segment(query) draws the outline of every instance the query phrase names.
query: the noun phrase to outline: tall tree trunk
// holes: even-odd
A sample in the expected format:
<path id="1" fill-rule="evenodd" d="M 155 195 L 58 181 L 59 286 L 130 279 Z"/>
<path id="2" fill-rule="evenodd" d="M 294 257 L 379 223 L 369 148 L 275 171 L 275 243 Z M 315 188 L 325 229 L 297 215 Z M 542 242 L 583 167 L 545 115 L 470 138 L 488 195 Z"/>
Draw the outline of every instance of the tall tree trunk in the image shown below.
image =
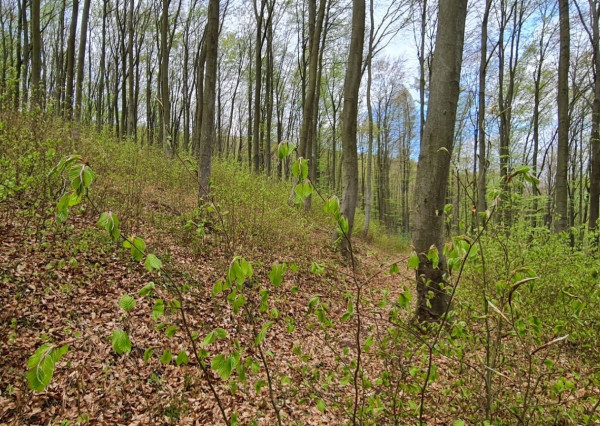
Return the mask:
<path id="1" fill-rule="evenodd" d="M 219 25 L 219 0 L 209 0 L 205 44 L 206 42 L 206 65 L 205 80 L 203 94 L 203 100 L 200 149 L 199 168 L 199 195 L 200 199 L 209 193 L 209 184 L 211 172 L 212 150 L 214 142 L 215 131 L 214 127 L 215 117 L 216 84 L 217 76 L 218 45 Z"/>
<path id="2" fill-rule="evenodd" d="M 128 137 L 134 137 L 136 125 L 136 111 L 135 88 L 135 82 L 134 43 L 135 34 L 134 29 L 134 0 L 129 0 L 128 15 L 127 13 L 128 39 L 127 51 L 128 57 L 128 66 L 127 81 L 129 88 L 128 87 L 127 114 L 127 128 L 126 133 Z"/>
<path id="3" fill-rule="evenodd" d="M 420 2 L 421 12 L 421 20 L 420 43 L 418 55 L 419 65 L 419 91 L 420 107 L 419 111 L 420 115 L 420 127 L 419 125 L 420 139 L 422 144 L 425 121 L 425 90 L 426 86 L 425 73 L 425 66 L 426 62 L 425 53 L 426 52 L 425 43 L 427 23 L 427 8 L 428 4 L 427 0 L 423 0 Z"/>
<path id="4" fill-rule="evenodd" d="M 595 230 L 600 213 L 600 50 L 600 33 L 599 28 L 600 6 L 597 1 L 591 0 L 589 2 L 592 19 L 592 46 L 594 65 L 593 81 L 594 85 L 594 97 L 592 107 L 592 123 L 590 147 L 591 153 L 591 162 L 589 209 L 589 228 Z"/>
<path id="5" fill-rule="evenodd" d="M 317 101 L 317 78 L 319 59 L 319 50 L 325 10 L 327 0 L 320 0 L 318 13 L 316 9 L 316 0 L 310 0 L 308 3 L 309 17 L 309 33 L 308 37 L 309 41 L 308 48 L 309 53 L 308 74 L 308 84 L 304 99 L 303 108 L 302 123 L 300 131 L 299 152 L 302 157 L 309 159 L 312 157 L 313 144 L 316 144 L 316 134 L 315 109 L 318 108 Z M 307 197 L 305 204 L 305 209 L 310 211 L 311 205 L 311 198 Z"/>
<path id="6" fill-rule="evenodd" d="M 369 230 L 371 215 L 372 193 L 372 172 L 373 132 L 373 116 L 371 100 L 372 70 L 374 31 L 374 11 L 373 0 L 369 0 L 370 20 L 369 42 L 367 58 L 367 78 L 366 101 L 367 103 L 368 137 L 367 163 L 366 180 L 365 209 L 365 222 L 363 232 L 363 237 L 367 238 Z"/>
<path id="7" fill-rule="evenodd" d="M 171 157 L 174 153 L 170 138 L 170 130 L 171 110 L 169 86 L 169 44 L 168 40 L 169 34 L 169 10 L 170 0 L 162 0 L 161 28 L 160 33 L 160 51 L 161 55 L 160 70 L 160 78 L 161 100 L 162 104 L 160 118 L 161 129 L 160 127 L 161 139 L 163 147 Z"/>
<path id="8" fill-rule="evenodd" d="M 31 0 L 31 24 L 32 46 L 31 86 L 32 88 L 32 107 L 41 107 L 42 103 L 41 70 L 41 59 L 42 43 L 40 21 L 40 0 Z"/>
<path id="9" fill-rule="evenodd" d="M 439 320 L 449 308 L 450 298 L 445 287 L 447 268 L 446 261 L 443 255 L 444 242 L 443 233 L 443 214 L 453 147 L 457 105 L 458 101 L 466 14 L 467 10 L 467 0 L 445 0 L 440 2 L 438 28 L 435 49 L 433 58 L 427 121 L 425 125 L 417 169 L 417 176 L 415 190 L 415 211 L 413 223 L 413 245 L 419 257 L 419 266 L 416 272 L 418 298 L 417 303 L 417 318 L 422 321 Z M 427 256 L 432 246 L 438 251 L 439 262 L 436 266 Z"/>
<path id="10" fill-rule="evenodd" d="M 103 101 L 104 97 L 104 93 L 106 66 L 106 28 L 108 0 L 103 0 L 102 25 L 101 47 L 99 71 L 100 75 L 99 79 L 96 111 L 97 110 L 97 129 L 99 132 L 102 128 L 104 117 L 104 106 Z"/>
<path id="11" fill-rule="evenodd" d="M 256 23 L 256 39 L 255 64 L 254 109 L 253 126 L 252 149 L 252 161 L 254 173 L 258 173 L 260 166 L 260 154 L 259 145 L 261 112 L 261 96 L 262 74 L 262 50 L 263 32 L 262 27 L 267 0 L 261 0 L 260 11 L 258 9 L 257 0 L 253 1 Z"/>
<path id="12" fill-rule="evenodd" d="M 487 207 L 486 197 L 487 191 L 486 179 L 487 169 L 487 146 L 485 122 L 486 96 L 486 80 L 488 60 L 487 53 L 488 27 L 488 21 L 492 0 L 486 0 L 486 4 L 482 22 L 480 55 L 479 76 L 478 111 L 478 128 L 479 160 L 479 170 L 477 186 L 477 210 L 481 212 L 485 211 Z"/>
<path id="13" fill-rule="evenodd" d="M 41 75 L 41 58 L 42 44 L 40 16 L 40 0 L 30 0 L 31 16 L 31 29 L 32 33 L 31 50 L 29 47 L 30 42 L 29 37 L 29 26 L 27 22 L 26 4 L 26 0 L 23 0 L 22 13 L 23 37 L 23 63 L 21 79 L 22 90 L 22 105 L 24 110 L 27 105 L 29 96 L 28 85 L 29 68 L 30 50 L 32 55 L 31 62 L 31 84 L 36 90 L 40 91 Z M 41 108 L 42 102 L 41 95 L 39 92 L 37 98 L 33 99 L 33 104 Z M 33 40 L 33 32 L 35 32 L 37 40 Z M 34 12 L 36 15 L 36 22 L 34 22 Z M 36 68 L 34 76 L 34 62 Z M 35 46 L 39 46 L 39 51 Z"/>
<path id="14" fill-rule="evenodd" d="M 65 108 L 64 110 L 67 118 L 71 119 L 73 114 L 74 75 L 75 69 L 75 47 L 77 26 L 79 11 L 78 12 L 79 0 L 73 0 L 71 20 L 69 34 L 67 53 L 66 83 L 65 100 Z"/>
<path id="15" fill-rule="evenodd" d="M 348 222 L 347 239 L 342 237 L 342 251 L 346 256 L 351 253 L 350 240 L 352 233 L 358 194 L 358 174 L 357 141 L 358 94 L 360 85 L 365 28 L 365 0 L 353 0 L 351 38 L 344 84 L 344 102 L 342 114 L 343 175 L 343 186 L 341 212 Z M 337 229 L 335 237 L 337 238 Z"/>
<path id="16" fill-rule="evenodd" d="M 558 92 L 557 96 L 558 112 L 558 137 L 557 164 L 555 190 L 555 207 L 556 219 L 554 223 L 555 231 L 559 232 L 568 230 L 568 182 L 569 136 L 569 92 L 568 88 L 569 80 L 570 31 L 569 16 L 569 0 L 559 0 L 560 32 L 560 48 L 558 78 Z"/>
<path id="17" fill-rule="evenodd" d="M 78 123 L 81 119 L 81 116 L 83 88 L 83 84 L 85 55 L 87 40 L 87 35 L 89 18 L 90 0 L 84 0 L 84 5 L 82 13 L 79 49 L 78 53 L 77 64 L 75 106 L 75 118 Z"/>

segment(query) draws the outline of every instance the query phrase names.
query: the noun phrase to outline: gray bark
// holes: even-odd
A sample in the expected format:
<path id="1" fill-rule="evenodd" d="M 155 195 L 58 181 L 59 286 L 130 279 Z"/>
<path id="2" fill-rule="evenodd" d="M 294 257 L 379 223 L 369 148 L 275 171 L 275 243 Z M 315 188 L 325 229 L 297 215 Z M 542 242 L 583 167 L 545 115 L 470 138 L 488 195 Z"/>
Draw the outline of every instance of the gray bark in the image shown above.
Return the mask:
<path id="1" fill-rule="evenodd" d="M 415 191 L 415 211 L 413 223 L 413 244 L 420 261 L 416 274 L 418 298 L 417 305 L 417 318 L 423 321 L 439 320 L 449 308 L 450 298 L 445 286 L 447 267 L 443 252 L 444 243 L 443 232 L 443 211 L 445 202 L 453 147 L 457 105 L 458 100 L 466 14 L 467 10 L 467 0 L 446 0 L 440 2 L 438 28 L 435 49 L 433 58 L 427 119 L 424 129 L 419 158 Z M 439 263 L 436 268 L 427 258 L 427 254 L 433 245 L 439 251 Z"/>

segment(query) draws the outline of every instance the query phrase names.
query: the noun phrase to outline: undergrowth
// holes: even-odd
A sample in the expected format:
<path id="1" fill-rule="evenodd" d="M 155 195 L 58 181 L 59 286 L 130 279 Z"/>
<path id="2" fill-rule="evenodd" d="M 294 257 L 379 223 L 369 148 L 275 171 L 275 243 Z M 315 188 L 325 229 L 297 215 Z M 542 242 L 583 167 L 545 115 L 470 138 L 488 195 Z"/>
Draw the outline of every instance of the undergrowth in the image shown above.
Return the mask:
<path id="1" fill-rule="evenodd" d="M 132 357 L 147 374 L 145 385 L 158 395 L 179 369 L 186 372 L 180 387 L 155 411 L 170 423 L 194 415 L 193 395 L 211 395 L 221 411 L 209 418 L 235 424 L 238 406 L 250 405 L 254 410 L 243 422 L 335 421 L 357 424 L 594 424 L 599 418 L 600 266 L 595 235 L 572 229 L 573 237 L 530 229 L 521 222 L 508 231 L 495 221 L 493 212 L 480 212 L 480 222 L 472 234 L 453 237 L 444 251 L 451 269 L 448 290 L 454 303 L 442 326 L 431 324 L 418 327 L 410 318 L 416 254 L 408 255 L 408 242 L 372 224 L 372 243 L 351 249 L 352 267 L 332 248 L 329 239 L 336 222 L 342 239 L 344 226 L 336 199 L 313 194 L 311 213 L 289 204 L 292 183 L 253 175 L 246 166 L 226 159 L 215 159 L 211 200 L 198 206 L 195 161 L 183 154 L 168 161 L 160 148 L 138 145 L 51 118 L 6 113 L 0 119 L 0 217 L 5 234 L 16 240 L 15 227 L 25 236 L 27 254 L 52 257 L 45 266 L 43 289 L 28 290 L 27 279 L 39 282 L 39 274 L 20 271 L 27 258 L 11 264 L 17 248 L 0 268 L 3 282 L 16 292 L 6 297 L 7 306 L 32 306 L 48 297 L 76 303 L 78 295 L 93 291 L 96 297 L 112 297 L 108 310 L 113 311 L 96 341 L 81 338 L 89 313 L 68 308 L 62 337 L 51 337 L 52 325 L 39 332 L 37 317 L 15 310 L 2 318 L 11 350 L 19 353 L 32 390 L 48 390 L 53 375 L 63 375 L 86 347 L 112 347 L 113 357 L 103 361 L 101 375 L 120 384 L 111 372 Z M 29 402 L 19 396 L 16 370 L 2 374 L 2 398 L 23 410 Z M 63 167 L 69 178 L 48 174 L 61 158 L 71 162 Z M 22 335 L 37 343 L 23 361 Z M 441 254 L 432 249 L 426 256 L 435 263 Z M 364 217 L 359 214 L 354 228 L 359 234 Z M 73 219 L 62 225 L 65 207 Z M 104 282 L 92 290 L 87 281 Z M 133 414 L 125 413 L 119 420 L 130 421 Z M 106 232 L 89 227 L 97 222 Z M 309 185 L 298 172 L 298 183 Z M 89 419 L 87 412 L 72 417 Z"/>

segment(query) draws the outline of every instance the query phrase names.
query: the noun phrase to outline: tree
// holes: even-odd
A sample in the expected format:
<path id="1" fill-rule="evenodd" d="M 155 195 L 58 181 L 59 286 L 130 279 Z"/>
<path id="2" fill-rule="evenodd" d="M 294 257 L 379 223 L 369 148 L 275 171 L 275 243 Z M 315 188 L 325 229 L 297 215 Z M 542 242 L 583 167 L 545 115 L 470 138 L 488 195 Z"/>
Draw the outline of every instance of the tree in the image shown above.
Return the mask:
<path id="1" fill-rule="evenodd" d="M 40 23 L 40 0 L 31 0 L 31 21 L 32 43 L 32 54 L 31 77 L 31 84 L 33 93 L 32 104 L 35 107 L 41 107 L 42 103 L 41 71 L 41 59 L 42 43 Z"/>
<path id="2" fill-rule="evenodd" d="M 72 118 L 73 108 L 74 76 L 75 68 L 75 48 L 77 24 L 79 13 L 78 11 L 79 7 L 79 0 L 73 0 L 71 20 L 69 34 L 67 53 L 66 82 L 65 113 L 67 118 Z"/>
<path id="3" fill-rule="evenodd" d="M 488 31 L 488 22 L 492 0 L 486 0 L 486 4 L 482 21 L 481 37 L 479 75 L 478 112 L 477 121 L 478 119 L 478 127 L 477 131 L 479 148 L 479 170 L 477 186 L 478 193 L 477 198 L 477 211 L 485 211 L 487 207 L 486 202 L 486 180 L 487 166 L 485 117 L 486 99 L 486 77 L 489 60 L 487 53 Z"/>
<path id="4" fill-rule="evenodd" d="M 560 36 L 560 46 L 558 80 L 558 92 L 557 96 L 558 112 L 558 138 L 557 161 L 555 195 L 555 204 L 557 219 L 554 225 L 556 232 L 566 231 L 568 227 L 568 181 L 569 139 L 569 67 L 570 35 L 569 12 L 569 0 L 559 0 Z"/>
<path id="5" fill-rule="evenodd" d="M 343 186 L 341 212 L 348 222 L 347 238 L 342 238 L 342 250 L 348 254 L 350 249 L 350 240 L 353 228 L 358 195 L 358 171 L 357 138 L 358 93 L 360 88 L 362 60 L 365 30 L 365 0 L 353 0 L 351 41 L 349 47 L 348 64 L 346 70 L 344 85 L 344 101 L 342 114 Z M 337 229 L 335 236 L 337 240 Z"/>
<path id="6" fill-rule="evenodd" d="M 83 87 L 84 67 L 86 46 L 90 6 L 90 0 L 85 0 L 84 3 L 81 21 L 80 41 L 77 62 L 77 69 L 75 91 L 75 118 L 78 123 L 81 119 L 82 97 Z"/>
<path id="7" fill-rule="evenodd" d="M 413 223 L 413 244 L 419 258 L 419 265 L 416 272 L 418 298 L 417 303 L 417 318 L 422 321 L 438 321 L 449 309 L 450 297 L 445 288 L 447 268 L 446 261 L 443 255 L 444 240 L 443 235 L 443 214 L 454 140 L 454 132 L 459 91 L 465 24 L 467 8 L 467 0 L 446 0 L 440 2 L 437 34 L 432 64 L 427 120 L 425 124 L 418 162 L 416 183 L 414 195 L 415 203 L 415 211 Z M 435 256 L 428 256 L 430 251 L 438 251 L 439 262 L 435 261 Z"/>
<path id="8" fill-rule="evenodd" d="M 170 126 L 171 106 L 169 86 L 169 10 L 170 0 L 162 0 L 162 12 L 160 22 L 160 90 L 162 107 L 160 117 L 160 126 L 161 141 L 164 147 L 170 155 L 174 154 L 171 144 L 173 141 L 169 140 L 170 132 Z"/>
<path id="9" fill-rule="evenodd" d="M 200 199 L 209 193 L 209 183 L 211 172 L 212 150 L 214 142 L 215 128 L 214 130 L 217 69 L 219 25 L 219 0 L 210 0 L 208 7 L 208 17 L 205 35 L 206 51 L 206 69 L 204 79 L 203 105 L 202 112 L 199 165 L 199 183 Z"/>

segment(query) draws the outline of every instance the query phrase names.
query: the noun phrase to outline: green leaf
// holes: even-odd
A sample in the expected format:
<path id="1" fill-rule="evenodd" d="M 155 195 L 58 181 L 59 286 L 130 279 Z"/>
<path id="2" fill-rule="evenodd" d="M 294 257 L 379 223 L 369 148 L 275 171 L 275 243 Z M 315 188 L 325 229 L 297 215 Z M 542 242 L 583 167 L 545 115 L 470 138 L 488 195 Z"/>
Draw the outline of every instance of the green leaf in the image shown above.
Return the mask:
<path id="1" fill-rule="evenodd" d="M 176 364 L 179 366 L 183 364 L 186 365 L 189 363 L 189 359 L 187 354 L 184 350 L 180 351 L 176 359 Z"/>
<path id="2" fill-rule="evenodd" d="M 153 347 L 149 347 L 151 348 L 146 349 L 143 356 L 144 363 L 146 364 L 150 359 L 152 357 L 154 348 Z"/>
<path id="3" fill-rule="evenodd" d="M 283 274 L 285 273 L 286 269 L 286 263 L 280 264 L 277 261 L 273 266 L 271 271 L 269 274 L 269 278 L 272 284 L 276 287 L 277 287 L 282 283 L 283 279 Z"/>
<path id="4" fill-rule="evenodd" d="M 155 285 L 154 282 L 150 282 L 144 286 L 138 293 L 139 296 L 144 297 L 149 296 L 153 294 Z"/>
<path id="5" fill-rule="evenodd" d="M 401 307 L 405 309 L 409 307 L 412 296 L 410 292 L 408 291 L 406 287 L 404 287 L 404 292 L 399 295 L 397 300 L 397 304 Z"/>
<path id="6" fill-rule="evenodd" d="M 211 362 L 211 369 L 217 372 L 217 373 L 223 380 L 227 380 L 231 375 L 233 370 L 233 366 L 231 358 L 226 358 L 223 354 L 219 354 L 214 357 Z"/>
<path id="7" fill-rule="evenodd" d="M 111 237 L 113 241 L 117 241 L 120 236 L 121 231 L 119 229 L 119 223 L 118 218 L 110 212 L 103 212 L 100 217 L 98 222 L 98 226 L 104 228 Z"/>
<path id="8" fill-rule="evenodd" d="M 153 309 L 152 317 L 154 321 L 157 321 L 160 316 L 164 315 L 164 301 L 161 299 L 157 299 L 154 304 Z"/>
<path id="9" fill-rule="evenodd" d="M 134 309 L 136 304 L 135 299 L 131 296 L 127 294 L 126 294 L 121 297 L 119 301 L 119 305 L 124 311 L 129 312 Z"/>
<path id="10" fill-rule="evenodd" d="M 255 342 L 258 346 L 264 340 L 269 329 L 273 324 L 273 321 L 269 321 L 262 325 L 261 331 L 258 334 L 255 339 Z"/>
<path id="11" fill-rule="evenodd" d="M 128 244 L 131 251 L 131 255 L 134 260 L 139 262 L 143 259 L 145 250 L 146 248 L 146 244 L 144 240 L 138 237 L 133 237 L 135 238 L 130 239 L 133 244 L 131 244 L 127 241 L 123 242 Z"/>
<path id="12" fill-rule="evenodd" d="M 178 329 L 176 326 L 172 325 L 165 330 L 165 334 L 168 338 L 172 338 L 175 334 Z"/>
<path id="13" fill-rule="evenodd" d="M 432 262 L 432 266 L 434 269 L 438 267 L 439 261 L 439 253 L 437 247 L 436 247 L 432 245 L 429 250 L 428 254 L 427 255 L 428 260 Z"/>
<path id="14" fill-rule="evenodd" d="M 255 384 L 254 386 L 257 393 L 260 393 L 261 389 L 267 385 L 267 382 L 263 380 L 258 380 Z"/>
<path id="15" fill-rule="evenodd" d="M 312 262 L 310 272 L 311 270 L 311 273 L 320 275 L 324 274 L 325 270 L 325 266 L 315 262 Z"/>
<path id="16" fill-rule="evenodd" d="M 396 274 L 398 274 L 400 271 L 397 263 L 395 263 L 390 266 L 390 273 L 391 275 Z"/>
<path id="17" fill-rule="evenodd" d="M 370 349 L 374 342 L 374 340 L 372 336 L 369 336 L 366 340 L 363 346 L 363 350 L 368 353 L 370 350 Z"/>
<path id="18" fill-rule="evenodd" d="M 146 257 L 145 263 L 145 267 L 148 271 L 152 272 L 154 270 L 158 270 L 162 267 L 162 263 L 160 259 L 153 254 L 148 254 Z"/>
<path id="19" fill-rule="evenodd" d="M 71 194 L 66 192 L 60 199 L 57 205 L 56 219 L 57 223 L 62 224 L 67 220 L 69 212 L 69 202 L 71 198 Z"/>
<path id="20" fill-rule="evenodd" d="M 419 255 L 418 257 L 417 253 L 413 252 L 409 258 L 408 264 L 408 268 L 413 269 L 417 269 L 419 266 L 420 261 L 419 260 Z"/>
<path id="21" fill-rule="evenodd" d="M 55 365 L 68 350 L 68 346 L 64 345 L 59 348 L 54 347 L 52 344 L 46 343 L 39 347 L 29 359 L 27 365 L 29 369 L 26 375 L 30 389 L 41 393 L 49 384 L 53 376 Z"/>
<path id="22" fill-rule="evenodd" d="M 214 297 L 221 293 L 223 290 L 223 282 L 221 281 L 217 281 L 213 286 L 212 292 L 212 296 Z"/>
<path id="23" fill-rule="evenodd" d="M 238 313 L 240 308 L 246 304 L 246 299 L 244 295 L 240 293 L 234 300 L 232 306 L 234 313 L 236 314 Z"/>
<path id="24" fill-rule="evenodd" d="M 172 354 L 170 350 L 171 349 L 166 349 L 163 353 L 160 358 L 161 363 L 162 363 L 165 365 L 169 364 L 172 359 Z"/>
<path id="25" fill-rule="evenodd" d="M 320 412 L 324 413 L 326 409 L 326 405 L 322 398 L 317 401 L 317 407 Z"/>
<path id="26" fill-rule="evenodd" d="M 131 342 L 128 335 L 125 331 L 118 329 L 114 329 L 112 337 L 112 343 L 113 349 L 116 354 L 120 355 L 125 354 L 130 352 L 132 347 Z"/>
<path id="27" fill-rule="evenodd" d="M 282 385 L 289 384 L 291 384 L 291 378 L 288 376 L 284 376 L 283 378 L 282 376 L 281 383 Z"/>

